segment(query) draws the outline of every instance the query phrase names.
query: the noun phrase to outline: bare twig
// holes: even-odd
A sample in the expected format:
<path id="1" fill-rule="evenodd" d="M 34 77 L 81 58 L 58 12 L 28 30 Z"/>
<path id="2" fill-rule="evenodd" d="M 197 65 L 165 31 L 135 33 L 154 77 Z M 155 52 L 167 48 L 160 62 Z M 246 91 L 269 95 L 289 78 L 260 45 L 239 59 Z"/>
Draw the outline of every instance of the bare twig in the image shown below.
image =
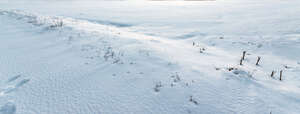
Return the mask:
<path id="1" fill-rule="evenodd" d="M 243 60 L 245 59 L 246 51 L 243 51 L 243 53 L 242 57 L 240 61 L 240 65 L 243 65 Z"/>
<path id="2" fill-rule="evenodd" d="M 194 98 L 193 100 L 193 96 L 190 96 L 190 100 L 188 100 L 196 105 L 198 105 L 198 103 Z"/>
<path id="3" fill-rule="evenodd" d="M 256 63 L 257 67 L 259 64 L 259 60 L 260 62 L 261 57 L 258 56 L 258 58 Z"/>
<path id="4" fill-rule="evenodd" d="M 276 71 L 272 71 L 271 76 L 272 78 L 274 76 L 275 72 Z"/>

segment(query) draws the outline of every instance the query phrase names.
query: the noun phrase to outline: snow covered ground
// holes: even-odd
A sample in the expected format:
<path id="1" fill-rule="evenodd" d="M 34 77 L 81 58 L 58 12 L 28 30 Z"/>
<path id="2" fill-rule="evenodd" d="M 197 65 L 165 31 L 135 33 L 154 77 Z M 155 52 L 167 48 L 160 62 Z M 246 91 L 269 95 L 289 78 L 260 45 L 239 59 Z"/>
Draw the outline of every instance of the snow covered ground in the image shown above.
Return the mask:
<path id="1" fill-rule="evenodd" d="M 300 1 L 294 0 L 231 0 L 203 1 L 199 2 L 191 1 L 93 1 L 67 0 L 61 1 L 49 0 L 0 0 L 0 114 L 121 114 L 261 114 L 300 114 Z M 247 52 L 243 65 L 239 65 L 243 50 Z M 255 65 L 258 57 L 262 57 L 258 65 Z M 282 69 L 282 80 L 278 79 Z M 273 70 L 274 76 L 270 77 Z"/>

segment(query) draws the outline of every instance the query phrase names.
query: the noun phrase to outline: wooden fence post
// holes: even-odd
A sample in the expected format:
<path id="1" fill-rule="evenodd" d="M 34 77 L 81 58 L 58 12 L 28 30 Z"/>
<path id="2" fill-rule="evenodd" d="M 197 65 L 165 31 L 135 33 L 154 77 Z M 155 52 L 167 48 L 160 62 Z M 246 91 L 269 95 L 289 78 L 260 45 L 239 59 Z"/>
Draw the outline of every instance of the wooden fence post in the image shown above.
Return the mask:
<path id="1" fill-rule="evenodd" d="M 280 74 L 280 82 L 282 79 L 282 73 L 283 71 L 281 69 Z"/>

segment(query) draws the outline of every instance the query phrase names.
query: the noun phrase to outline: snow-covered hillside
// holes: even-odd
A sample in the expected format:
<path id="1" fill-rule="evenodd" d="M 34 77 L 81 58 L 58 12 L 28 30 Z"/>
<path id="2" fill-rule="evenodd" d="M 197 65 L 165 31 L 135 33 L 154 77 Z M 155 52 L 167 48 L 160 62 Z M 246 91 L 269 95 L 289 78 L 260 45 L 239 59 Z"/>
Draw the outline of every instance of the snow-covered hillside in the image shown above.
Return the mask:
<path id="1" fill-rule="evenodd" d="M 189 2 L 185 1 L 166 1 L 160 2 L 142 1 L 138 2 L 128 1 L 40 1 L 36 0 L 32 1 L 24 0 L 16 1 L 2 0 L 0 6 L 0 114 L 141 114 L 271 114 L 300 114 L 300 17 L 298 13 L 300 9 L 300 1 L 292 0 L 280 1 L 261 0 L 249 1 L 241 0 Z M 246 58 L 239 64 L 244 50 Z M 260 60 L 256 65 L 258 56 Z"/>

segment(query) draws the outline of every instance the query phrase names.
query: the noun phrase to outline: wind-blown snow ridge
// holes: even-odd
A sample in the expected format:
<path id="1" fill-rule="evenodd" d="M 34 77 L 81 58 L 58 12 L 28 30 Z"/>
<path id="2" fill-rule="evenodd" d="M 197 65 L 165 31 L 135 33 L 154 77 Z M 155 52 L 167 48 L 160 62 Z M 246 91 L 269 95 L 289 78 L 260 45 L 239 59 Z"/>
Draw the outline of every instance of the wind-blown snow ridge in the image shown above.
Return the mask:
<path id="1" fill-rule="evenodd" d="M 102 45 L 101 43 L 102 48 L 98 50 L 106 51 L 102 53 L 101 53 L 105 60 L 113 59 L 112 60 L 112 62 L 115 63 L 121 62 L 119 57 L 117 57 L 122 55 L 122 52 L 118 52 L 112 48 L 112 46 L 107 42 L 115 40 L 112 38 L 108 39 L 104 36 L 108 36 L 113 33 L 111 32 L 113 31 L 109 30 L 111 27 L 98 24 L 96 28 L 86 28 L 94 24 L 87 21 L 83 21 L 70 18 L 59 17 L 43 16 L 33 14 L 17 10 L 13 10 L 9 11 L 0 11 L 0 14 L 10 16 L 18 20 L 21 20 L 25 22 L 44 29 L 41 31 L 50 31 L 57 30 L 65 33 L 60 33 L 63 34 L 70 34 L 69 36 L 65 36 L 66 41 L 71 42 L 77 38 L 84 37 L 88 37 L 83 35 L 88 33 L 93 34 L 101 34 L 102 36 L 99 35 L 97 38 L 91 39 L 94 40 L 101 39 Z M 86 44 L 83 43 L 83 49 L 81 50 L 85 50 L 85 48 L 97 48 L 93 46 Z M 101 31 L 106 31 L 104 32 Z"/>
<path id="2" fill-rule="evenodd" d="M 74 106 L 67 102 L 61 101 L 64 109 L 54 106 L 48 108 L 63 112 L 67 109 L 74 109 L 70 113 L 80 113 L 83 109 L 85 113 L 105 112 L 110 113 L 133 113 L 137 112 L 150 113 L 249 113 L 268 113 L 271 111 L 274 113 L 295 113 L 299 112 L 299 85 L 290 82 L 293 80 L 288 78 L 281 82 L 278 79 L 278 74 L 274 79 L 269 76 L 269 71 L 263 66 L 257 66 L 253 64 L 257 55 L 254 54 L 248 55 L 243 66 L 238 65 L 240 54 L 228 51 L 198 42 L 194 44 L 172 40 L 165 38 L 151 36 L 127 31 L 121 28 L 91 22 L 83 20 L 63 17 L 47 16 L 40 15 L 17 10 L 0 10 L 0 15 L 6 15 L 10 19 L 15 19 L 19 22 L 30 25 L 26 27 L 40 28 L 35 35 L 42 34 L 46 36 L 53 34 L 58 37 L 59 41 L 64 43 L 80 51 L 80 55 L 87 59 L 85 65 L 78 69 L 88 72 L 87 77 L 80 77 L 80 72 L 73 73 L 71 78 L 65 77 L 42 77 L 48 82 L 39 86 L 49 89 L 49 92 L 32 85 L 33 94 L 45 93 L 52 94 L 53 91 L 63 91 L 65 94 L 53 94 L 68 100 L 79 102 Z M 16 112 L 16 105 L 10 102 L 2 106 L 1 111 L 11 113 Z M 23 79 L 13 87 L 18 88 L 26 83 L 35 82 L 28 79 Z M 293 64 L 291 68 L 287 70 L 293 73 L 299 72 L 299 66 Z M 0 92 L 9 95 L 13 89 L 7 88 Z M 22 76 L 16 76 L 9 78 L 7 82 L 13 82 Z M 77 90 L 80 92 L 75 91 L 76 94 L 65 92 L 64 90 Z M 43 98 L 39 101 L 55 98 L 49 95 Z M 49 104 L 43 104 L 44 108 Z M 42 113 L 41 109 L 35 109 Z M 72 83 L 75 87 L 68 85 Z M 269 66 L 272 63 L 266 62 Z"/>
<path id="3" fill-rule="evenodd" d="M 113 56 L 116 54 L 120 55 L 124 55 L 124 52 L 120 51 L 120 48 L 125 47 L 130 44 L 138 45 L 143 48 L 147 48 L 144 50 L 150 51 L 157 50 L 154 52 L 158 52 L 165 53 L 167 57 L 169 55 L 166 53 L 174 53 L 173 49 L 171 50 L 164 49 L 166 45 L 175 49 L 184 50 L 191 49 L 196 51 L 191 52 L 199 51 L 194 49 L 189 45 L 184 44 L 186 43 L 181 43 L 177 41 L 165 39 L 166 38 L 161 38 L 134 33 L 125 31 L 116 27 L 105 25 L 92 23 L 88 21 L 69 18 L 61 17 L 42 16 L 38 15 L 17 10 L 12 10 L 10 11 L 0 11 L 0 13 L 6 15 L 14 17 L 18 20 L 22 20 L 27 23 L 29 23 L 35 26 L 43 28 L 45 30 L 57 30 L 61 32 L 66 32 L 61 34 L 70 34 L 66 39 L 71 42 L 71 41 L 75 40 L 80 37 L 94 37 L 89 41 L 85 44 L 90 44 L 97 40 L 101 40 L 101 45 L 105 47 L 104 50 L 107 50 L 108 56 Z M 230 54 L 226 54 L 226 52 L 220 50 L 215 48 L 206 46 L 205 44 L 201 44 L 201 48 L 202 47 L 210 48 L 216 52 L 212 55 L 225 57 L 226 56 L 231 56 Z M 119 52 L 113 52 L 112 49 L 117 47 Z M 120 57 L 113 61 L 119 61 Z M 217 54 L 218 51 L 223 54 Z M 133 49 L 133 51 L 139 51 L 134 49 Z M 182 46 L 178 48 L 178 45 Z M 163 56 L 161 59 L 165 59 Z M 102 55 L 105 56 L 107 55 Z M 206 63 L 201 63 L 204 64 Z"/>

